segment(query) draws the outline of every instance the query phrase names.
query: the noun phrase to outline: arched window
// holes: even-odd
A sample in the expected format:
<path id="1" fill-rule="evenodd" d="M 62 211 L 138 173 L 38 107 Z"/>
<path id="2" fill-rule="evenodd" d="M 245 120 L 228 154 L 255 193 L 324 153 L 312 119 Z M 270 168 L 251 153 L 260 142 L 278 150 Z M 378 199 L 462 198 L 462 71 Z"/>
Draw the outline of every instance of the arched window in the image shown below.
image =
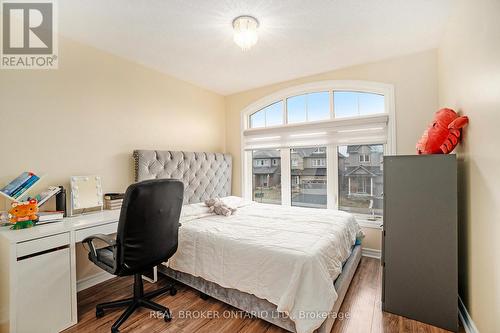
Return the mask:
<path id="1" fill-rule="evenodd" d="M 352 212 L 367 226 L 380 225 L 383 206 L 382 191 L 383 154 L 394 154 L 396 150 L 395 139 L 394 89 L 392 85 L 365 81 L 320 81 L 286 89 L 256 101 L 242 111 L 242 185 L 244 198 L 266 203 L 321 208 L 336 208 Z"/>

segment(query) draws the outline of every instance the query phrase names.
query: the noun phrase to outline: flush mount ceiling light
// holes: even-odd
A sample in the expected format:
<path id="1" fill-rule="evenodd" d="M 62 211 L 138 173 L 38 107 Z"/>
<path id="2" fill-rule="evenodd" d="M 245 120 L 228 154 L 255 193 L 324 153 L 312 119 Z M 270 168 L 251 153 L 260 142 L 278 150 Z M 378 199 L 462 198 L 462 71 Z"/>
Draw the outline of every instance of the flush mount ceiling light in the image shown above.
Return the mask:
<path id="1" fill-rule="evenodd" d="M 237 45 L 241 47 L 241 49 L 245 51 L 250 49 L 254 45 L 257 43 L 258 37 L 257 31 L 259 27 L 259 21 L 254 17 L 246 15 L 242 15 L 235 18 L 232 23 L 233 28 L 234 32 L 234 40 Z"/>

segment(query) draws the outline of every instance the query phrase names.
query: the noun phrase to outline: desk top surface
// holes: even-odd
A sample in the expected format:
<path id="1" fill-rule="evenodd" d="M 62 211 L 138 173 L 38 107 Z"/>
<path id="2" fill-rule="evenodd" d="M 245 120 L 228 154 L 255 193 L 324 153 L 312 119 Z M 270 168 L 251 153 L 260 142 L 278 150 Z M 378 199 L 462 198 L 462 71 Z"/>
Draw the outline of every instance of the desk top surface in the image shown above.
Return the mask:
<path id="1" fill-rule="evenodd" d="M 73 231 L 110 223 L 119 221 L 120 210 L 103 210 L 103 211 L 65 218 L 61 221 L 44 224 L 25 229 L 15 230 L 11 230 L 10 227 L 0 227 L 0 237 L 6 239 L 11 243 L 17 243 L 66 232 Z"/>

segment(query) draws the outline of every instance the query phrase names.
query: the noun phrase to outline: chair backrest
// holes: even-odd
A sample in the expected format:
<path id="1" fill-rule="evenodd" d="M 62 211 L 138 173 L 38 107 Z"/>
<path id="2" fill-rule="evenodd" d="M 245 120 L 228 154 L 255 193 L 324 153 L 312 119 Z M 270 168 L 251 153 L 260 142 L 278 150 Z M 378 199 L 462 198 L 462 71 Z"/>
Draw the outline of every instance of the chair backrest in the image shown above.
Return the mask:
<path id="1" fill-rule="evenodd" d="M 117 275 L 128 275 L 141 272 L 164 262 L 176 252 L 178 244 L 178 236 L 179 220 L 182 207 L 184 187 L 182 181 L 171 179 L 156 179 L 144 181 L 130 185 L 126 191 L 120 215 L 117 236 Z"/>

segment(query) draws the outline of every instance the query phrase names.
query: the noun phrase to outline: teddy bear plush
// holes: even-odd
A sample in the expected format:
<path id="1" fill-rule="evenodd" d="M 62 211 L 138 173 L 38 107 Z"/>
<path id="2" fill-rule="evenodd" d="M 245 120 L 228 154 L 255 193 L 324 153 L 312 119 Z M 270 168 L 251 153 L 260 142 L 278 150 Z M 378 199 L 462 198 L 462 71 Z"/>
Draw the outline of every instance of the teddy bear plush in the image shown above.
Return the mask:
<path id="1" fill-rule="evenodd" d="M 11 208 L 9 212 L 9 221 L 13 224 L 12 229 L 18 229 L 27 228 L 33 226 L 33 222 L 38 219 L 37 213 L 38 209 L 37 201 L 33 199 L 25 202 L 13 202 Z"/>
<path id="2" fill-rule="evenodd" d="M 209 206 L 209 212 L 212 212 L 218 215 L 220 215 L 228 217 L 233 214 L 236 210 L 236 209 L 229 207 L 222 202 L 223 201 L 218 198 L 217 198 L 206 199 L 205 204 L 208 208 Z"/>

